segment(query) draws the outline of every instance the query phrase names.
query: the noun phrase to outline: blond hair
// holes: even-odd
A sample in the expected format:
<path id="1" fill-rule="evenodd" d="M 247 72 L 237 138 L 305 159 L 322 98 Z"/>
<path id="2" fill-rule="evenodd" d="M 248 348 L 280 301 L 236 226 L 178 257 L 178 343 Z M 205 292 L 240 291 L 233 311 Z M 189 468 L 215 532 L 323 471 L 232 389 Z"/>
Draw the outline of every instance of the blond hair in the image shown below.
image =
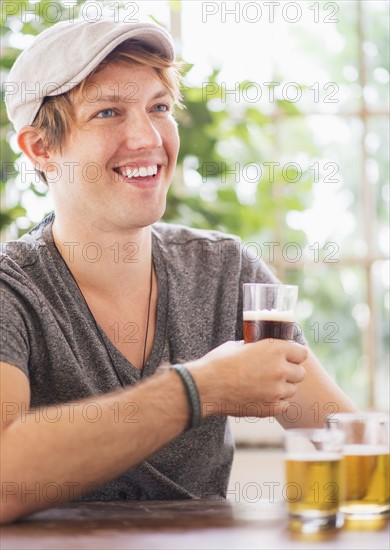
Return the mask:
<path id="1" fill-rule="evenodd" d="M 46 147 L 55 151 L 60 151 L 72 129 L 72 115 L 73 99 L 82 93 L 89 80 L 93 75 L 102 70 L 110 63 L 118 62 L 132 64 L 143 65 L 154 68 L 159 78 L 172 95 L 175 105 L 182 108 L 180 87 L 182 63 L 168 60 L 135 39 L 121 44 L 116 48 L 76 87 L 66 93 L 55 96 L 46 96 L 31 126 L 43 131 L 43 140 Z M 36 170 L 40 178 L 47 184 L 47 179 L 44 172 Z"/>

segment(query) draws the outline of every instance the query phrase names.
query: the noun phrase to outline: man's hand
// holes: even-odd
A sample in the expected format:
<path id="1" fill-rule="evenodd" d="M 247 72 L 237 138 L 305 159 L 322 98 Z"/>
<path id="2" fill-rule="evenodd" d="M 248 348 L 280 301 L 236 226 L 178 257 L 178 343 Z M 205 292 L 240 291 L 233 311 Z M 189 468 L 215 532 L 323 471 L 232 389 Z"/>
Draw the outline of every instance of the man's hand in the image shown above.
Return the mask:
<path id="1" fill-rule="evenodd" d="M 202 411 L 205 416 L 216 414 L 229 414 L 235 416 L 247 416 L 250 409 L 250 416 L 273 416 L 279 414 L 295 394 L 299 383 L 303 381 L 305 374 L 305 369 L 301 364 L 306 360 L 308 353 L 305 347 L 297 343 L 280 340 L 272 340 L 268 339 L 246 345 L 241 342 L 229 342 L 225 343 L 198 360 L 187 364 L 198 386 L 202 403 Z"/>

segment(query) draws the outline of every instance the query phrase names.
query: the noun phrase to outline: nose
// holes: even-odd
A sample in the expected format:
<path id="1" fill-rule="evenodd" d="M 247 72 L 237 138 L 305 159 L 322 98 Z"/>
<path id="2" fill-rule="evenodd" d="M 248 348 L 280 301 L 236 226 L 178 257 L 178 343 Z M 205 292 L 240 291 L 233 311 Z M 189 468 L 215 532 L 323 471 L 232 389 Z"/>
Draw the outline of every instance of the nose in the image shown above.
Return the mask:
<path id="1" fill-rule="evenodd" d="M 133 113 L 131 117 L 129 117 L 125 124 L 124 133 L 124 137 L 127 147 L 132 150 L 143 149 L 152 149 L 162 146 L 162 139 L 160 133 L 146 112 L 142 113 L 138 112 L 139 113 Z"/>

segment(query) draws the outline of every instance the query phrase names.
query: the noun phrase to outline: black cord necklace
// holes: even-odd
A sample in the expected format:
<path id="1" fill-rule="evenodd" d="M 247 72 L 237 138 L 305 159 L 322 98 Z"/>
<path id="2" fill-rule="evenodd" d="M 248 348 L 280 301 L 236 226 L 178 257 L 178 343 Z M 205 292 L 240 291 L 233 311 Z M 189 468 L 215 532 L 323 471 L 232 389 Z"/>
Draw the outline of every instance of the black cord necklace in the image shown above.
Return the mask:
<path id="1" fill-rule="evenodd" d="M 107 347 L 103 337 L 102 337 L 101 330 L 95 318 L 83 293 L 76 279 L 61 254 L 53 235 L 53 241 L 54 247 L 61 258 L 70 276 L 73 280 L 93 321 L 102 342 L 109 356 L 115 372 L 122 386 L 125 387 L 125 384 L 116 367 L 110 351 Z M 150 281 L 147 314 L 145 336 L 141 369 L 141 373 L 145 366 L 146 351 L 149 328 L 151 306 L 151 302 L 153 286 L 153 254 L 151 251 Z"/>
<path id="2" fill-rule="evenodd" d="M 151 259 L 150 280 L 149 296 L 148 300 L 147 317 L 145 335 L 144 348 L 143 352 L 142 369 L 143 370 L 145 366 L 146 351 L 149 328 L 149 321 L 150 317 L 151 303 L 153 284 L 153 257 L 151 254 Z"/>

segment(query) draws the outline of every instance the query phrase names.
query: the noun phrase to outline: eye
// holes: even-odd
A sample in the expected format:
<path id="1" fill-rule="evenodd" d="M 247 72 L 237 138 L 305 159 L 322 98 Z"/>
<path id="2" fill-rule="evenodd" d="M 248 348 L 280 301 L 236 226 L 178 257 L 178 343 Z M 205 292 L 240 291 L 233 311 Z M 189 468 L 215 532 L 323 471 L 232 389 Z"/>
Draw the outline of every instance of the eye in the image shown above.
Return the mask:
<path id="1" fill-rule="evenodd" d="M 153 109 L 158 112 L 169 112 L 170 110 L 170 106 L 166 104 L 158 104 L 154 106 Z"/>
<path id="2" fill-rule="evenodd" d="M 101 111 L 96 115 L 96 118 L 112 118 L 116 114 L 114 110 L 112 109 L 105 109 Z"/>

